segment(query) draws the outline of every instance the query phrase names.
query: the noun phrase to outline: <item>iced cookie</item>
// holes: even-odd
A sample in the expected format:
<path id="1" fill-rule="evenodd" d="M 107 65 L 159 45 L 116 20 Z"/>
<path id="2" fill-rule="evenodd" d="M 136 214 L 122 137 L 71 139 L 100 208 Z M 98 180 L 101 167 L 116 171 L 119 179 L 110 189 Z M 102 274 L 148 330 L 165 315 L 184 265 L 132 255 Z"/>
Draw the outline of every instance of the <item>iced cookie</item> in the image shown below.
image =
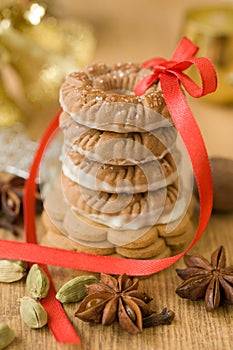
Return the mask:
<path id="1" fill-rule="evenodd" d="M 175 127 L 171 127 L 167 128 L 159 128 L 156 134 L 146 132 L 144 133 L 124 133 L 126 134 L 103 131 L 95 129 L 88 129 L 77 136 L 76 140 L 72 142 L 65 140 L 65 145 L 70 146 L 73 152 L 77 152 L 91 160 L 107 164 L 116 165 L 128 165 L 145 163 L 154 160 L 163 158 L 170 150 L 174 148 L 177 137 L 177 133 Z"/>
<path id="2" fill-rule="evenodd" d="M 112 193 L 96 191 L 85 188 L 72 181 L 63 174 L 62 173 L 61 184 L 65 199 L 74 210 L 94 221 L 96 221 L 116 229 L 136 229 L 157 223 L 167 223 L 176 202 L 176 207 L 173 214 L 173 220 L 174 220 L 181 216 L 186 209 L 186 200 L 185 195 L 177 200 L 178 192 L 177 184 L 176 183 L 160 189 L 156 191 L 132 194 L 128 193 Z"/>
<path id="3" fill-rule="evenodd" d="M 167 153 L 163 158 L 156 161 L 135 165 L 122 166 L 105 164 L 92 161 L 76 152 L 70 150 L 63 156 L 62 169 L 64 174 L 73 181 L 76 182 L 82 186 L 95 190 L 108 192 L 127 193 L 133 192 L 134 193 L 145 192 L 149 190 L 154 191 L 171 184 L 177 179 L 176 163 L 181 160 L 178 151 L 176 157 L 176 162 L 170 153 Z"/>
<path id="4" fill-rule="evenodd" d="M 110 66 L 103 64 L 94 64 L 90 66 L 84 71 L 75 72 L 68 75 L 60 90 L 60 104 L 64 111 L 71 115 L 73 119 L 79 123 L 89 127 L 104 130 L 120 132 L 130 132 L 152 130 L 167 124 L 167 121 L 171 122 L 171 118 L 164 100 L 162 94 L 161 90 L 158 84 L 154 84 L 143 95 L 139 97 L 134 94 L 133 90 L 136 84 L 144 77 L 150 73 L 150 70 L 143 68 L 141 64 L 129 63 L 122 63 Z"/>

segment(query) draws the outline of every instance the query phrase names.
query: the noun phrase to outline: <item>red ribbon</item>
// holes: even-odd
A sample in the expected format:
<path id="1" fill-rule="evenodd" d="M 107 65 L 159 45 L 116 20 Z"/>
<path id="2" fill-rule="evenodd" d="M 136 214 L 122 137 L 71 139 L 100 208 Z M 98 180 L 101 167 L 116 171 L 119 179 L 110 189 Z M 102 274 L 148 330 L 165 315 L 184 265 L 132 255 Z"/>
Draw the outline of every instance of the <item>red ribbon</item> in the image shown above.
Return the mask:
<path id="1" fill-rule="evenodd" d="M 0 258 L 18 259 L 41 264 L 48 274 L 48 270 L 43 264 L 54 265 L 81 270 L 114 274 L 126 273 L 130 275 L 149 275 L 167 268 L 183 256 L 200 238 L 208 223 L 212 208 L 213 193 L 211 173 L 206 149 L 199 129 L 180 87 L 181 82 L 191 96 L 199 97 L 214 91 L 217 87 L 215 70 L 211 62 L 205 58 L 194 58 L 198 48 L 186 38 L 183 38 L 177 48 L 170 61 L 161 58 L 151 60 L 145 63 L 144 67 L 154 67 L 153 73 L 139 82 L 135 89 L 136 94 L 143 94 L 149 86 L 159 79 L 166 104 L 176 127 L 179 132 L 188 151 L 196 180 L 200 199 L 200 211 L 199 222 L 196 234 L 192 242 L 182 253 L 168 258 L 155 260 L 136 260 L 94 255 L 78 252 L 68 251 L 61 249 L 45 247 L 37 245 L 35 222 L 35 183 L 39 166 L 45 150 L 58 127 L 59 113 L 54 118 L 43 136 L 33 162 L 28 180 L 25 187 L 24 208 L 24 216 L 26 237 L 27 243 L 0 240 Z M 52 286 L 49 296 L 42 302 L 49 314 L 49 325 L 57 340 L 61 342 L 68 342 L 79 343 L 80 341 L 65 314 L 62 307 L 55 299 L 55 290 Z M 183 71 L 193 64 L 196 66 L 200 74 L 202 82 L 202 88 L 198 87 Z"/>

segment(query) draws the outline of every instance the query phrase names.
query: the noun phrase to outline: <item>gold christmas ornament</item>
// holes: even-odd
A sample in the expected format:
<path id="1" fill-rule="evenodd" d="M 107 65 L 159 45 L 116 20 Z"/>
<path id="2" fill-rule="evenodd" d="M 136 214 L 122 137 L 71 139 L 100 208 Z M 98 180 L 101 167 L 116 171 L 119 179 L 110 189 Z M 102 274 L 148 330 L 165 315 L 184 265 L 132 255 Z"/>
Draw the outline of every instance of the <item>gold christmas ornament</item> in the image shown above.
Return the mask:
<path id="1" fill-rule="evenodd" d="M 21 110 L 16 104 L 9 96 L 6 91 L 2 81 L 1 78 L 1 74 L 0 77 L 0 127 L 7 127 L 12 125 L 17 122 L 23 122 L 25 118 L 24 114 Z"/>
<path id="2" fill-rule="evenodd" d="M 22 81 L 24 92 L 27 99 L 30 103 L 38 103 L 42 105 L 58 98 L 58 90 L 65 76 L 69 73 L 85 66 L 90 60 L 93 54 L 95 46 L 95 41 L 91 27 L 87 24 L 76 19 L 57 18 L 50 13 L 47 6 L 49 2 L 19 0 L 11 1 L 2 0 L 0 6 L 0 44 L 5 51 L 8 62 L 18 75 Z"/>
<path id="3" fill-rule="evenodd" d="M 183 33 L 200 47 L 200 56 L 205 56 L 210 58 L 216 67 L 218 78 L 218 87 L 216 92 L 205 97 L 206 100 L 217 103 L 226 104 L 232 104 L 233 100 L 233 6 L 219 5 L 218 6 L 202 7 L 189 10 L 185 16 L 183 28 Z M 193 70 L 193 74 L 195 77 L 195 73 Z"/>

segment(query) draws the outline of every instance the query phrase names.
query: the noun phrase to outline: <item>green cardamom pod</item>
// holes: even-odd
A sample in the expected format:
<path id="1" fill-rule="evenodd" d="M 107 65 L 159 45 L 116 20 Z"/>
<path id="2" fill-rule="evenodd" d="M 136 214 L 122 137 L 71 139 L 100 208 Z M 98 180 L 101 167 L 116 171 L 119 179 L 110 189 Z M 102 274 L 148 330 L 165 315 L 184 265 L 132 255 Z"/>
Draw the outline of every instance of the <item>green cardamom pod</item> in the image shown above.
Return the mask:
<path id="1" fill-rule="evenodd" d="M 23 261 L 19 260 L 10 260 L 13 261 L 21 266 L 26 270 L 28 270 L 29 266 L 28 262 Z"/>
<path id="2" fill-rule="evenodd" d="M 10 260 L 0 259 L 0 282 L 7 283 L 11 283 L 17 281 L 21 279 L 26 275 L 27 271 L 24 266 L 22 266 L 19 262 L 19 261 Z"/>
<path id="3" fill-rule="evenodd" d="M 63 285 L 59 290 L 56 295 L 56 298 L 62 303 L 68 303 L 77 302 L 83 299 L 86 295 L 86 285 L 96 283 L 98 282 L 97 278 L 91 275 L 86 275 L 82 276 L 77 276 L 76 278 L 72 279 Z"/>
<path id="4" fill-rule="evenodd" d="M 45 325 L 47 324 L 47 313 L 43 306 L 32 298 L 30 297 L 24 296 L 24 297 L 20 299 L 20 314 L 23 321 L 31 328 L 41 328 Z"/>
<path id="5" fill-rule="evenodd" d="M 15 338 L 15 334 L 13 330 L 5 323 L 0 323 L 0 350 L 3 349 L 9 345 L 14 339 Z"/>
<path id="6" fill-rule="evenodd" d="M 50 284 L 49 278 L 42 268 L 40 268 L 40 266 L 36 264 L 34 264 L 29 271 L 26 281 L 26 286 L 28 290 L 32 297 L 38 300 L 47 296 L 49 290 Z"/>

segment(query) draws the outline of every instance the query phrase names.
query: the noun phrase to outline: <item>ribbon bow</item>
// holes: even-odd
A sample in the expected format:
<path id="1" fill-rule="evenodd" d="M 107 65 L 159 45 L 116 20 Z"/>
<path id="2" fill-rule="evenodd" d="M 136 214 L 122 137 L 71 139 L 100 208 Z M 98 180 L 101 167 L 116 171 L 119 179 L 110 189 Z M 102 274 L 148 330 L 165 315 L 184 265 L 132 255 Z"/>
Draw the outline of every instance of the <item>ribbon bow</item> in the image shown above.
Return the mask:
<path id="1" fill-rule="evenodd" d="M 194 57 L 199 48 L 191 42 L 188 38 L 184 37 L 180 42 L 172 56 L 171 60 L 167 60 L 162 58 L 156 58 L 146 61 L 143 65 L 143 67 L 148 68 L 154 67 L 154 71 L 151 75 L 147 76 L 140 81 L 135 88 L 134 91 L 136 95 L 141 95 L 155 82 L 160 81 L 163 93 L 166 91 L 167 87 L 170 83 L 175 84 L 179 81 L 182 83 L 188 93 L 195 98 L 203 96 L 216 90 L 217 84 L 216 74 L 214 67 L 208 58 L 204 57 L 196 58 Z M 202 89 L 186 74 L 182 72 L 192 65 L 195 65 L 199 71 L 202 83 Z"/>

